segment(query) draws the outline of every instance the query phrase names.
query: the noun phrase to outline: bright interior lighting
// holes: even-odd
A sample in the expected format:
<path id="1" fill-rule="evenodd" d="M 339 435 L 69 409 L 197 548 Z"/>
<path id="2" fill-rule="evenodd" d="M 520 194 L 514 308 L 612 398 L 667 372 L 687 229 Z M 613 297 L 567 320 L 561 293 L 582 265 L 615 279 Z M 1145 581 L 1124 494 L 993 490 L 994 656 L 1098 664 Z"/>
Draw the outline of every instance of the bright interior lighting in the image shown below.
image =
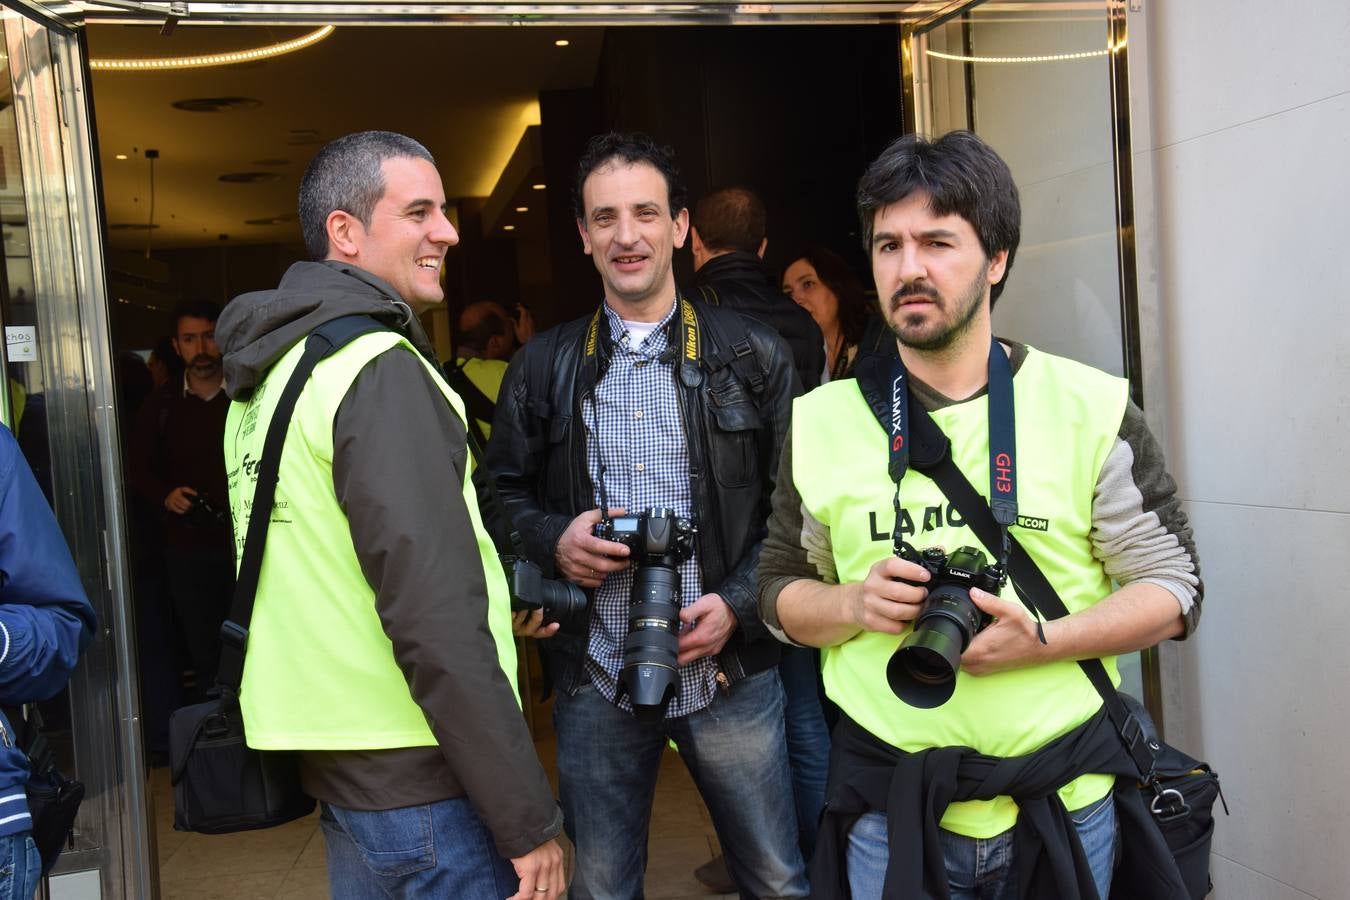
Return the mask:
<path id="1" fill-rule="evenodd" d="M 124 160 L 128 159 L 128 155 L 119 153 L 114 156 L 118 160 Z"/>
<path id="2" fill-rule="evenodd" d="M 1037 56 L 1005 57 L 992 57 L 949 54 L 931 50 L 926 51 L 927 55 L 941 59 L 958 62 L 1003 64 L 1016 63 L 1032 63 L 1074 60 L 1105 56 L 1112 52 L 1112 47 L 1104 49 L 1072 53 Z"/>
<path id="3" fill-rule="evenodd" d="M 531 187 L 535 190 L 542 190 L 546 189 L 546 185 L 542 183 L 534 184 Z"/>
<path id="4" fill-rule="evenodd" d="M 511 231 L 515 230 L 515 226 L 510 224 L 502 226 L 504 231 Z"/>
<path id="5" fill-rule="evenodd" d="M 516 213 L 524 213 L 528 212 L 528 207 L 524 206 L 520 206 L 515 208 Z"/>
<path id="6" fill-rule="evenodd" d="M 566 47 L 570 45 L 570 41 L 563 39 L 559 39 L 554 42 L 556 47 Z"/>
<path id="7" fill-rule="evenodd" d="M 194 56 L 138 59 L 90 59 L 90 69 L 108 71 L 163 70 L 197 68 L 227 65 L 268 59 L 304 49 L 328 37 L 336 29 L 331 25 L 326 25 L 314 31 L 292 40 L 251 49 L 224 53 Z"/>

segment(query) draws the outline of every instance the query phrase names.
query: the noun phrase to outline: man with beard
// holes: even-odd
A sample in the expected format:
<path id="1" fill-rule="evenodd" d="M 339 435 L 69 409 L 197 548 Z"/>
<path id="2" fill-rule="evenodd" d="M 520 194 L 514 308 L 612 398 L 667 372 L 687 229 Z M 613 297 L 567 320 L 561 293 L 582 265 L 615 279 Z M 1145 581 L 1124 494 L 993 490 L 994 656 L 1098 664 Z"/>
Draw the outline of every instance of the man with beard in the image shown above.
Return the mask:
<path id="1" fill-rule="evenodd" d="M 953 132 L 932 143 L 911 134 L 893 143 L 860 179 L 857 207 L 883 313 L 895 337 L 896 354 L 872 355 L 854 378 L 834 382 L 796 401 L 790 437 L 784 447 L 759 574 L 761 615 L 781 641 L 823 648 L 825 689 L 841 709 L 827 789 L 828 804 L 812 868 L 812 888 L 823 897 L 1107 897 L 1122 832 L 1117 825 L 1112 775 L 1087 760 L 1089 749 L 1115 764 L 1126 751 L 1103 717 L 1101 699 L 1075 661 L 1099 657 L 1117 684 L 1116 656 L 1189 634 L 1198 620 L 1202 591 L 1191 533 L 1160 452 L 1123 380 L 992 334 L 991 309 L 1006 281 L 1020 237 L 1020 204 L 1010 171 L 995 152 L 970 132 Z M 961 649 L 955 680 L 919 672 L 942 687 L 921 698 L 887 668 L 926 602 L 929 571 L 899 554 L 928 547 L 977 548 L 992 561 L 1006 559 L 1004 547 L 983 545 L 930 473 L 926 448 L 944 446 L 923 415 L 950 440 L 950 458 L 979 493 L 995 499 L 995 514 L 1047 578 L 1071 614 L 1041 623 L 1009 589 L 1000 597 L 972 587 L 969 599 L 989 619 Z M 1011 778 L 992 786 L 985 778 L 1004 757 L 1029 757 Z"/>
<path id="2" fill-rule="evenodd" d="M 214 338 L 219 307 L 206 301 L 184 301 L 176 307 L 173 348 L 186 366 L 181 380 L 170 380 L 141 406 L 130 445 L 129 473 L 132 489 L 143 503 L 162 514 L 164 523 L 163 547 L 171 611 L 182 640 L 182 650 L 195 675 L 195 694 L 200 700 L 215 682 L 219 653 L 219 628 L 227 614 L 235 580 L 222 442 L 229 400 L 223 390 L 221 355 Z"/>

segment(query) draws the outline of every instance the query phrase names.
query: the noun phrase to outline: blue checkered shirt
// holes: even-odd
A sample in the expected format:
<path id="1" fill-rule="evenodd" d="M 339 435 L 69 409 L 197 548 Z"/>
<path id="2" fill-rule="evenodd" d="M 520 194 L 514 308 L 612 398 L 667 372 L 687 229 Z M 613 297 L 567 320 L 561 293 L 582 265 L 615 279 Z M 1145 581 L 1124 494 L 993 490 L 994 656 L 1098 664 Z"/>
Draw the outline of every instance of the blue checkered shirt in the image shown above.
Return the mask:
<path id="1" fill-rule="evenodd" d="M 624 507 L 632 516 L 652 507 L 665 507 L 686 518 L 693 517 L 687 444 L 680 411 L 673 362 L 659 359 L 669 346 L 667 330 L 679 304 L 674 304 L 664 320 L 636 347 L 631 346 L 630 334 L 619 316 L 606 305 L 604 311 L 614 346 L 609 368 L 593 391 L 594 402 L 583 402 L 582 415 L 587 431 L 587 459 L 597 507 L 601 505 L 600 484 L 602 464 L 606 500 L 611 507 Z M 598 691 L 625 711 L 633 709 L 628 696 L 616 700 L 634 573 L 631 568 L 608 575 L 595 592 L 589 635 L 587 671 Z M 679 688 L 666 713 L 667 718 L 682 717 L 707 707 L 715 696 L 717 671 L 716 657 L 703 657 L 679 668 Z M 696 552 L 680 566 L 682 608 L 693 604 L 703 593 Z"/>

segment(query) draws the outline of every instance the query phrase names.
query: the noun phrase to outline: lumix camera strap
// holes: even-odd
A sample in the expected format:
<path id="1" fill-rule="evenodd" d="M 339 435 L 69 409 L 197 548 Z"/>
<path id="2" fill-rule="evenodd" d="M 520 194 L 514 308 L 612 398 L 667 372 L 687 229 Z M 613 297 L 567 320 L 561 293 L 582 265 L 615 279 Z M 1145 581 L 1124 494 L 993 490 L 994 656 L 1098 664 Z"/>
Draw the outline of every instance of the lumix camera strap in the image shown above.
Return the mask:
<path id="1" fill-rule="evenodd" d="M 994 502 L 987 502 L 955 464 L 948 440 L 920 402 L 909 403 L 911 396 L 901 361 L 883 355 L 871 356 L 858 364 L 857 377 L 865 397 L 890 437 L 890 474 L 897 484 L 896 505 L 899 510 L 898 484 L 909 462 L 908 444 L 911 425 L 917 441 L 913 449 L 913 466 L 934 481 L 983 544 L 1003 547 L 1003 562 L 1018 595 L 1035 616 L 1054 619 L 1070 615 L 1060 596 L 1032 558 L 1008 530 L 1016 520 L 1015 448 L 1010 435 L 1013 422 L 1011 365 L 997 340 L 992 341 L 989 378 L 990 461 L 990 494 Z M 1079 660 L 1079 666 L 1101 696 L 1107 713 L 1146 784 L 1154 778 L 1159 743 L 1147 736 L 1141 722 L 1121 700 L 1100 659 Z M 890 382 L 881 382 L 879 377 L 890 362 Z M 885 402 L 877 403 L 887 390 L 891 391 Z M 898 521 L 894 539 L 900 540 Z"/>
<path id="2" fill-rule="evenodd" d="M 920 403 L 913 399 L 906 367 L 899 355 L 866 355 L 857 365 L 857 378 L 865 398 L 888 435 L 889 458 L 888 473 L 895 486 L 893 542 L 896 553 L 906 559 L 917 558 L 917 553 L 903 537 L 900 486 L 914 456 L 914 469 L 932 475 L 928 470 L 944 458 L 950 460 L 950 443 Z M 992 339 L 988 359 L 989 398 L 988 405 L 990 496 L 994 498 L 994 517 L 998 528 L 994 541 L 980 535 L 986 546 L 997 551 L 1000 571 L 1006 574 L 1011 546 L 1008 527 L 1017 521 L 1015 416 L 1011 365 L 999 341 Z M 916 444 L 911 442 L 911 425 L 915 433 Z"/>

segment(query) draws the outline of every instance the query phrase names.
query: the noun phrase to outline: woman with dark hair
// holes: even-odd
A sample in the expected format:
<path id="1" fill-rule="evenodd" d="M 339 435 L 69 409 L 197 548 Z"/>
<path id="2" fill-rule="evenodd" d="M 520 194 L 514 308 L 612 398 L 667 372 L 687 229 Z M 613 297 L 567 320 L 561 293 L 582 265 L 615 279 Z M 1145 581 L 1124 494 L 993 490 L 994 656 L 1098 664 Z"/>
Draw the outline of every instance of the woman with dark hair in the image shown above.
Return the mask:
<path id="1" fill-rule="evenodd" d="M 871 313 L 871 306 L 860 282 L 842 258 L 827 248 L 817 245 L 791 257 L 782 274 L 781 288 L 793 301 L 807 310 L 820 328 L 825 342 L 827 360 L 822 382 L 836 380 L 850 374 Z"/>

